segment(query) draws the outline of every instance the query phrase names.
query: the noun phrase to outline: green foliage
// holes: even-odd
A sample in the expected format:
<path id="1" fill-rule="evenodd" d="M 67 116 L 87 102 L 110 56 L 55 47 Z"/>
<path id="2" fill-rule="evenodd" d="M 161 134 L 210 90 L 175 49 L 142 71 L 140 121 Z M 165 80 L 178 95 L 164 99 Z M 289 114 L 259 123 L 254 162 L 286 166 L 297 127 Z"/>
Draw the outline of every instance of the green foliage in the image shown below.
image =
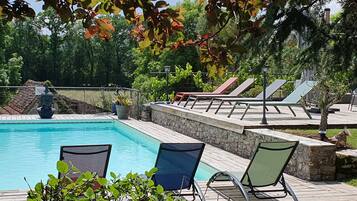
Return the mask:
<path id="1" fill-rule="evenodd" d="M 135 88 L 143 92 L 146 97 L 146 99 L 150 101 L 165 100 L 166 92 L 166 79 L 164 74 L 156 74 L 153 73 L 149 74 L 139 74 L 135 79 L 132 85 Z M 182 68 L 178 66 L 175 67 L 175 72 L 169 75 L 168 80 L 168 86 L 170 89 L 172 95 L 172 89 L 176 89 L 181 85 L 192 78 L 192 67 L 190 64 L 186 64 L 186 68 Z M 155 68 L 160 66 L 151 66 Z"/>
<path id="2" fill-rule="evenodd" d="M 355 187 L 357 187 L 357 178 L 350 178 L 352 179 L 348 179 L 344 180 L 345 183 Z"/>
<path id="3" fill-rule="evenodd" d="M 130 199 L 134 201 L 168 201 L 179 200 L 178 198 L 174 198 L 171 193 L 165 192 L 162 186 L 155 186 L 153 180 L 151 179 L 158 169 L 154 168 L 145 172 L 145 177 L 136 173 L 128 173 L 125 177 L 121 178 L 113 172 L 110 173 L 111 178 L 109 179 L 99 177 L 95 174 L 90 172 L 80 172 L 76 167 L 68 165 L 68 164 L 62 161 L 57 161 L 57 170 L 61 173 L 62 177 L 58 178 L 53 175 L 49 174 L 48 179 L 46 183 L 40 182 L 35 185 L 34 189 L 29 189 L 27 199 L 29 201 L 94 201 L 117 200 Z M 74 173 L 79 174 L 79 176 L 75 178 L 70 177 Z"/>
<path id="4" fill-rule="evenodd" d="M 17 85 L 20 83 L 21 79 L 21 69 L 23 64 L 23 60 L 22 57 L 17 55 L 18 54 L 13 54 L 6 64 L 0 64 L 0 85 L 4 86 L 11 85 Z"/>
<path id="5" fill-rule="evenodd" d="M 133 104 L 131 99 L 127 96 L 124 94 L 119 94 L 121 93 L 117 94 L 114 98 L 113 103 L 117 105 L 127 106 L 131 106 Z"/>
<path id="6" fill-rule="evenodd" d="M 308 136 L 309 135 L 317 136 L 318 134 L 318 129 L 283 129 L 285 130 L 280 130 L 287 133 L 290 133 L 296 135 Z M 355 128 L 348 128 L 352 135 L 348 137 L 347 138 L 347 142 L 353 149 L 357 149 L 357 129 Z M 341 132 L 344 128 L 341 127 L 341 128 L 328 129 L 327 133 L 327 137 L 331 138 Z"/>
<path id="7" fill-rule="evenodd" d="M 0 61 L 0 86 L 3 86 L 16 85 L 20 84 L 21 78 L 21 70 L 23 65 L 23 61 L 22 57 L 17 55 L 18 54 L 12 54 L 12 57 L 7 61 L 9 62 L 2 64 Z M 0 89 L 0 105 L 5 103 L 9 100 L 13 93 L 7 89 Z"/>
<path id="8" fill-rule="evenodd" d="M 205 83 L 203 77 L 202 78 L 202 73 L 203 72 L 199 71 L 194 75 L 193 76 L 193 80 L 196 86 L 204 91 L 211 91 L 213 90 L 213 86 L 209 83 Z"/>
<path id="9" fill-rule="evenodd" d="M 95 86 L 106 86 L 110 83 L 114 83 L 121 86 L 130 86 L 130 76 L 135 68 L 132 57 L 131 49 L 137 45 L 130 36 L 129 33 L 132 27 L 122 16 L 111 17 L 113 25 L 115 29 L 111 40 L 107 41 L 103 41 L 98 39 L 86 40 L 83 36 L 83 27 L 80 22 L 76 22 L 65 24 L 55 13 L 52 8 L 40 13 L 33 20 L 15 21 L 0 26 L 0 66 L 11 58 L 13 53 L 15 53 L 23 58 L 22 77 L 22 82 L 30 79 L 42 81 L 45 80 L 51 80 L 54 85 L 59 86 Z"/>

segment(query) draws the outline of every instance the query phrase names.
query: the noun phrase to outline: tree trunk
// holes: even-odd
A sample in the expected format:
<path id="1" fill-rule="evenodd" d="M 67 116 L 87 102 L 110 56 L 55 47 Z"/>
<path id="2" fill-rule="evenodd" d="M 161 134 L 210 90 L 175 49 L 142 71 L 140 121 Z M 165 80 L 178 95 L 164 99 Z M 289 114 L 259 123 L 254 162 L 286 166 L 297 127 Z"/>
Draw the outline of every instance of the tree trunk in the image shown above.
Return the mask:
<path id="1" fill-rule="evenodd" d="M 90 84 L 93 85 L 94 69 L 93 53 L 92 46 L 90 43 L 90 41 L 88 41 L 87 43 L 86 41 L 87 49 L 89 51 L 87 51 L 89 59 L 90 65 L 89 81 Z"/>
<path id="2" fill-rule="evenodd" d="M 320 121 L 319 130 L 320 138 L 322 141 L 326 141 L 328 139 L 326 136 L 328 124 L 328 112 L 329 108 L 328 99 L 328 93 L 327 91 L 323 91 L 322 94 L 322 96 L 320 100 L 320 113 L 321 111 Z"/>

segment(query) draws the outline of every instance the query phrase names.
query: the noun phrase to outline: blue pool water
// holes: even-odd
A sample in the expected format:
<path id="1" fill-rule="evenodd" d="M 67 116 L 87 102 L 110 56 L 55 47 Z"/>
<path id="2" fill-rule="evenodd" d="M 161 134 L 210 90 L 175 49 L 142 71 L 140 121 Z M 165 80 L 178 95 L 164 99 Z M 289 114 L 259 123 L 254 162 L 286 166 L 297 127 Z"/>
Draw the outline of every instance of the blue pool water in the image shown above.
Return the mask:
<path id="1" fill-rule="evenodd" d="M 47 174 L 51 173 L 56 175 L 56 162 L 59 158 L 60 145 L 100 144 L 112 144 L 112 150 L 109 163 L 108 172 L 112 171 L 124 175 L 129 172 L 135 172 L 142 173 L 146 170 L 151 169 L 154 165 L 160 142 L 124 124 L 114 121 L 109 122 L 79 122 L 75 123 L 71 122 L 42 123 L 30 124 L 26 123 L 6 124 L 0 124 L 0 190 L 17 189 L 27 189 L 27 185 L 23 178 L 25 177 L 32 187 L 38 182 L 47 178 Z M 197 180 L 206 180 L 216 171 L 205 163 L 201 163 L 195 176 Z"/>

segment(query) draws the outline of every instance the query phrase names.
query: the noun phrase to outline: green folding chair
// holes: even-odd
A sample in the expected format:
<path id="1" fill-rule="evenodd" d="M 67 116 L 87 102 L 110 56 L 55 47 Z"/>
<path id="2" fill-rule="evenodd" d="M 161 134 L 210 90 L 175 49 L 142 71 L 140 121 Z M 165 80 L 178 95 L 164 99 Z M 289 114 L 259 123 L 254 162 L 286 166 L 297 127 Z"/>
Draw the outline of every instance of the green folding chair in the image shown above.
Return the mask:
<path id="1" fill-rule="evenodd" d="M 294 201 L 298 200 L 292 189 L 287 183 L 284 178 L 283 172 L 294 152 L 299 142 L 297 141 L 292 141 L 290 142 L 264 142 L 259 144 L 245 172 L 219 172 L 213 175 L 209 180 L 207 184 L 207 188 L 211 189 L 222 196 L 229 199 L 229 196 L 225 194 L 222 188 L 216 188 L 211 184 L 218 182 L 225 182 L 229 181 L 233 183 L 235 187 L 239 189 L 246 201 L 250 201 L 248 194 L 254 195 L 257 199 L 266 199 L 283 198 L 288 195 L 292 196 Z M 277 193 L 277 195 L 268 195 L 273 193 Z M 266 188 L 270 186 L 275 188 Z"/>

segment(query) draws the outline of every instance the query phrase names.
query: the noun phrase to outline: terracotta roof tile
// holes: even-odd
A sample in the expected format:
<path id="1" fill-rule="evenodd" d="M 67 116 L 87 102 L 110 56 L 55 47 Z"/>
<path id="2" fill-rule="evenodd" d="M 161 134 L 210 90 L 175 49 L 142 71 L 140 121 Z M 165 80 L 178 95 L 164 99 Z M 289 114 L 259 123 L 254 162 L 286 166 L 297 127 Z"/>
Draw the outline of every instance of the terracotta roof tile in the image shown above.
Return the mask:
<path id="1" fill-rule="evenodd" d="M 25 82 L 23 86 L 33 86 L 29 88 L 23 87 L 25 88 L 20 88 L 16 94 L 13 98 L 8 104 L 9 105 L 2 107 L 4 108 L 0 108 L 0 114 L 24 114 L 29 110 L 33 103 L 33 102 L 37 100 L 37 98 L 35 94 L 35 90 L 34 86 L 43 86 L 43 83 L 37 81 L 29 80 Z"/>

